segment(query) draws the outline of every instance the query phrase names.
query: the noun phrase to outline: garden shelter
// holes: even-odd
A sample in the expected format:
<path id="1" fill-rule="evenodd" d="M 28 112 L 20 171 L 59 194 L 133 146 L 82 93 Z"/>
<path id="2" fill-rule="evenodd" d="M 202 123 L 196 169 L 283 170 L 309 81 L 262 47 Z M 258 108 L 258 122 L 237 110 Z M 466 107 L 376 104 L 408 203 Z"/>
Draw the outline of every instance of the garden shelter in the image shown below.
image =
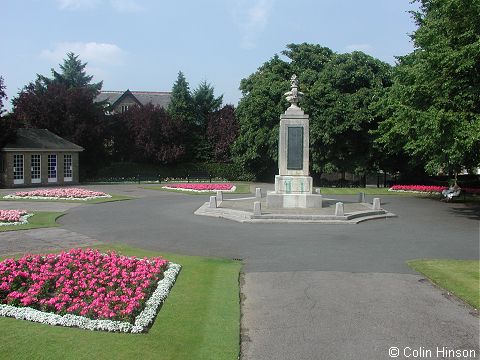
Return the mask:
<path id="1" fill-rule="evenodd" d="M 82 147 L 60 137 L 46 129 L 18 129 L 15 139 L 11 143 L 7 143 L 0 151 L 0 184 L 4 187 L 10 188 L 17 187 L 26 187 L 69 184 L 77 184 L 79 181 L 79 153 L 84 150 Z"/>

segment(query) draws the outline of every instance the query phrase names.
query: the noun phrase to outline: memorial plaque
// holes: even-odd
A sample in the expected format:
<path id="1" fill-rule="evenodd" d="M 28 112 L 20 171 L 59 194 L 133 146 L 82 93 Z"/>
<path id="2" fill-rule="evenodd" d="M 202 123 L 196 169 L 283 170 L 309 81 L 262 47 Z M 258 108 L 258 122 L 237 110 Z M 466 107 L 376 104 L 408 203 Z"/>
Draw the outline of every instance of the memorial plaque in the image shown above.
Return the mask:
<path id="1" fill-rule="evenodd" d="M 291 127 L 291 125 L 288 129 L 287 143 L 288 141 L 287 150 L 287 170 L 303 170 L 303 127 Z"/>

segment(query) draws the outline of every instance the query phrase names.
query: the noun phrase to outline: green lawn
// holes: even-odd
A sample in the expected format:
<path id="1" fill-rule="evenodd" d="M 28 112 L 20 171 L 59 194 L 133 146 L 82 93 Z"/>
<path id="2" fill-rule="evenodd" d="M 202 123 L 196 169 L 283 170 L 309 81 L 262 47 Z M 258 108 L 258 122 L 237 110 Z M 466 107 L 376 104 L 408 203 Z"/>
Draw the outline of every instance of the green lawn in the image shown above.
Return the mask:
<path id="1" fill-rule="evenodd" d="M 480 264 L 479 260 L 439 260 L 435 259 L 429 260 L 420 259 L 406 262 L 410 267 L 424 275 L 434 283 L 452 293 L 477 309 L 480 309 Z"/>
<path id="2" fill-rule="evenodd" d="M 95 204 L 100 203 L 120 201 L 133 199 L 133 197 L 129 196 L 113 194 L 109 194 L 112 196 L 109 198 L 101 198 L 86 200 L 85 201 L 81 200 L 64 200 L 42 199 L 4 199 L 3 196 L 5 195 L 0 195 L 0 201 L 12 201 L 35 202 L 63 202 L 70 203 L 91 204 Z"/>
<path id="3" fill-rule="evenodd" d="M 172 189 L 164 189 L 163 186 L 168 186 L 168 183 L 165 183 L 165 184 L 149 186 L 142 186 L 140 187 L 144 189 L 155 190 L 166 191 L 186 194 L 191 195 L 201 195 L 216 194 L 216 191 L 206 192 L 197 192 L 180 190 Z M 230 193 L 243 194 L 250 194 L 250 184 L 248 183 L 234 183 L 235 187 L 236 187 L 235 191 Z M 227 194 L 231 192 L 226 192 L 223 194 Z"/>
<path id="4" fill-rule="evenodd" d="M 139 257 L 160 255 L 183 266 L 169 296 L 160 311 L 152 328 L 145 334 L 124 334 L 57 327 L 8 318 L 0 318 L 0 357 L 7 359 L 149 359 L 221 360 L 237 359 L 239 354 L 239 335 L 240 323 L 239 288 L 238 280 L 241 262 L 221 259 L 185 256 L 147 251 L 120 245 L 97 246 L 101 250 L 114 249 L 126 255 L 134 255 Z"/>
<path id="5" fill-rule="evenodd" d="M 35 211 L 33 216 L 28 218 L 28 224 L 16 225 L 0 226 L 0 232 L 7 231 L 25 230 L 30 229 L 40 228 L 55 227 L 59 225 L 55 221 L 65 213 L 61 212 L 49 212 L 40 211 L 36 212 Z"/>

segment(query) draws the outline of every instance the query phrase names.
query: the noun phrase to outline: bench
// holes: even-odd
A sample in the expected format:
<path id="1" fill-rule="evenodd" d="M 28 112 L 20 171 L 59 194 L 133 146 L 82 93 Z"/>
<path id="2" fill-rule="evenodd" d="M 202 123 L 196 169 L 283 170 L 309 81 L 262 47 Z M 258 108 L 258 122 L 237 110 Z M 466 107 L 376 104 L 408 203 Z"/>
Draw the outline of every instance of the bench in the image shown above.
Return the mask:
<path id="1" fill-rule="evenodd" d="M 447 190 L 442 191 L 442 195 L 443 195 L 446 202 L 448 202 L 454 198 L 459 197 L 462 192 L 461 189 L 460 189 L 453 191 L 449 189 Z"/>
<path id="2" fill-rule="evenodd" d="M 206 181 L 207 179 L 210 183 L 212 182 L 212 178 L 209 172 L 205 170 L 195 170 L 197 171 L 193 171 L 189 172 L 186 176 L 187 180 L 187 182 L 190 182 L 192 180 L 200 181 L 204 180 Z"/>

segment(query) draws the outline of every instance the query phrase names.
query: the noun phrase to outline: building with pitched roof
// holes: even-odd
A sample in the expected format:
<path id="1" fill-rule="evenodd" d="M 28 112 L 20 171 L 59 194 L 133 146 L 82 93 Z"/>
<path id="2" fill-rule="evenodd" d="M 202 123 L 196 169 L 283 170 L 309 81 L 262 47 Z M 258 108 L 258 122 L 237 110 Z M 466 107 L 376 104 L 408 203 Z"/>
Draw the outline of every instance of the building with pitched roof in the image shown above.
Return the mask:
<path id="1" fill-rule="evenodd" d="M 166 110 L 171 98 L 171 92 L 161 92 L 139 91 L 131 91 L 127 89 L 126 91 L 101 91 L 96 98 L 94 102 L 105 102 L 109 105 L 110 113 L 122 113 L 126 111 L 131 107 L 135 105 L 140 106 L 144 106 L 150 103 L 155 106 L 163 107 Z"/>
<path id="2" fill-rule="evenodd" d="M 84 150 L 83 147 L 77 145 L 45 129 L 18 129 L 15 140 L 0 149 L 0 184 L 5 187 L 19 187 L 38 186 L 68 184 L 75 184 L 79 182 L 79 153 Z"/>

